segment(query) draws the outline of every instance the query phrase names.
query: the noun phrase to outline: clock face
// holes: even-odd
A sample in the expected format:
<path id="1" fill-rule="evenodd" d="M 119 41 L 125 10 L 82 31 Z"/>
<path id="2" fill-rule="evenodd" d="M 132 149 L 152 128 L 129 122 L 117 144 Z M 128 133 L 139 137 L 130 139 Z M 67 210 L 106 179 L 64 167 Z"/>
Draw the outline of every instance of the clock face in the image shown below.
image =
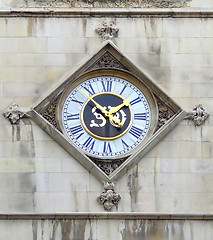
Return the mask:
<path id="1" fill-rule="evenodd" d="M 150 105 L 142 89 L 137 87 L 134 82 L 131 81 L 122 77 L 110 75 L 103 75 L 99 76 L 91 77 L 85 80 L 79 82 L 66 90 L 65 96 L 63 100 L 60 114 L 61 116 L 61 127 L 67 137 L 76 147 L 80 149 L 86 154 L 93 157 L 105 159 L 110 159 L 127 156 L 142 143 L 150 130 L 151 120 L 152 119 Z"/>

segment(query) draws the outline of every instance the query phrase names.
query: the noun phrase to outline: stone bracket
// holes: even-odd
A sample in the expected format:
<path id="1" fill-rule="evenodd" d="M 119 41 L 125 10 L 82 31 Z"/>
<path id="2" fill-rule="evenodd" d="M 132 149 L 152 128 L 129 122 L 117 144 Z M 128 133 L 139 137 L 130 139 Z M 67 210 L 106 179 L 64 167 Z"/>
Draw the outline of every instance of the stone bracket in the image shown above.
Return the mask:
<path id="1" fill-rule="evenodd" d="M 109 182 L 103 181 L 104 187 L 104 192 L 102 192 L 100 196 L 97 199 L 99 203 L 103 204 L 104 209 L 108 211 L 110 211 L 113 206 L 116 206 L 121 198 L 121 196 L 119 194 L 115 193 L 114 189 L 115 185 L 115 182 Z"/>
<path id="2" fill-rule="evenodd" d="M 205 109 L 202 105 L 203 104 L 199 104 L 193 108 L 192 112 L 189 112 L 189 115 L 184 119 L 188 119 L 193 121 L 195 126 L 199 126 L 203 124 L 204 124 L 205 120 L 209 117 L 209 113 L 207 113 Z"/>
<path id="3" fill-rule="evenodd" d="M 27 111 L 19 107 L 20 106 L 15 103 L 12 103 L 12 104 L 8 106 L 6 110 L 3 112 L 3 116 L 9 120 L 12 125 L 17 124 L 19 123 L 21 118 L 28 116 L 27 113 Z"/>

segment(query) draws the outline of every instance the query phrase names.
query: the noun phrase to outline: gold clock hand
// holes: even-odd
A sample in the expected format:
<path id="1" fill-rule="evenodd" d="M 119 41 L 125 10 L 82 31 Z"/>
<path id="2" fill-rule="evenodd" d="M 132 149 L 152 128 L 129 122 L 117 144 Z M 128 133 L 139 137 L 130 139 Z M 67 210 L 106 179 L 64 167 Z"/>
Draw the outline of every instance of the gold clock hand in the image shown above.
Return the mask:
<path id="1" fill-rule="evenodd" d="M 115 122 L 118 123 L 119 127 L 122 127 L 123 126 L 123 122 L 122 124 L 118 119 L 114 117 L 107 111 L 106 111 L 104 107 L 103 107 L 99 104 L 91 97 L 85 93 L 85 92 L 78 88 L 78 90 L 82 93 L 96 105 L 105 115 L 105 116 L 109 118 Z"/>
<path id="2" fill-rule="evenodd" d="M 120 110 L 123 106 L 129 106 L 129 105 L 132 100 L 133 99 L 127 99 L 129 100 L 124 99 L 122 104 L 119 105 L 115 107 L 112 107 L 109 112 L 109 114 L 111 114 L 115 113 Z"/>

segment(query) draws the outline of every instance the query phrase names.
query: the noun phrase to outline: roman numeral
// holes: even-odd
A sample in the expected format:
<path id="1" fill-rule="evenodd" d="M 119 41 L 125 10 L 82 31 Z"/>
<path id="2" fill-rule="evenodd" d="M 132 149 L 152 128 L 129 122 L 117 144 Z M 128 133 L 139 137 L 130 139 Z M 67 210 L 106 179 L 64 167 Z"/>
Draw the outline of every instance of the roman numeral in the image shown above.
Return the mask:
<path id="1" fill-rule="evenodd" d="M 103 91 L 104 92 L 111 92 L 112 86 L 112 81 L 107 80 L 105 81 L 101 81 L 103 88 L 102 92 Z"/>
<path id="2" fill-rule="evenodd" d="M 84 102 L 78 100 L 73 98 L 73 99 L 70 100 L 77 103 L 78 103 L 82 106 Z"/>
<path id="3" fill-rule="evenodd" d="M 79 113 L 77 114 L 67 114 L 67 120 L 75 120 L 79 119 Z"/>
<path id="4" fill-rule="evenodd" d="M 139 138 L 143 131 L 143 130 L 134 126 L 132 126 L 129 132 L 129 133 L 135 137 L 135 138 Z"/>
<path id="5" fill-rule="evenodd" d="M 142 100 L 138 97 L 137 98 L 131 101 L 130 104 L 132 105 L 136 104 Z"/>
<path id="6" fill-rule="evenodd" d="M 95 92 L 91 84 L 89 84 L 87 89 L 87 87 L 84 87 L 84 88 L 90 95 L 94 95 L 95 93 Z"/>
<path id="7" fill-rule="evenodd" d="M 146 120 L 146 113 L 135 113 L 134 115 L 134 119 L 137 120 Z"/>
<path id="8" fill-rule="evenodd" d="M 129 146 L 122 138 L 121 140 L 122 144 L 124 149 L 129 147 Z"/>
<path id="9" fill-rule="evenodd" d="M 74 135 L 78 135 L 74 137 L 76 137 L 76 139 L 77 139 L 81 137 L 84 133 L 84 130 L 82 126 L 80 125 L 76 125 L 78 126 L 72 127 L 70 128 L 70 132 Z"/>
<path id="10" fill-rule="evenodd" d="M 104 146 L 103 153 L 111 153 L 112 152 L 111 148 L 110 143 L 104 142 Z"/>
<path id="11" fill-rule="evenodd" d="M 123 93 L 127 86 L 125 85 L 121 91 L 119 95 L 123 95 L 121 94 Z"/>
<path id="12" fill-rule="evenodd" d="M 94 144 L 95 144 L 95 140 L 91 137 L 89 137 L 84 143 L 83 145 L 87 148 L 90 148 L 88 149 L 93 150 Z"/>

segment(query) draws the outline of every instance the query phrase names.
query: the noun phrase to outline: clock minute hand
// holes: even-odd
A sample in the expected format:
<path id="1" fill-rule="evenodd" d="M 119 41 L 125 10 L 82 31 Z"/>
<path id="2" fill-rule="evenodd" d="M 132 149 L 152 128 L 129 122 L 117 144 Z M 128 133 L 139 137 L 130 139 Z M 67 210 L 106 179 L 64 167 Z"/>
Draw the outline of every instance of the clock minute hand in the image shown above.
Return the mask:
<path id="1" fill-rule="evenodd" d="M 106 111 L 104 107 L 103 107 L 99 104 L 91 97 L 89 96 L 84 92 L 80 89 L 78 87 L 78 90 L 82 93 L 96 105 L 105 115 L 105 116 L 110 118 L 111 119 L 115 122 L 118 123 L 119 127 L 122 127 L 123 125 L 118 119 L 114 117 L 107 111 Z"/>
<path id="2" fill-rule="evenodd" d="M 132 100 L 133 99 L 127 99 L 129 100 L 124 99 L 122 104 L 119 105 L 115 107 L 112 107 L 109 112 L 109 114 L 111 114 L 115 113 L 120 110 L 123 106 L 129 106 L 129 105 Z"/>

